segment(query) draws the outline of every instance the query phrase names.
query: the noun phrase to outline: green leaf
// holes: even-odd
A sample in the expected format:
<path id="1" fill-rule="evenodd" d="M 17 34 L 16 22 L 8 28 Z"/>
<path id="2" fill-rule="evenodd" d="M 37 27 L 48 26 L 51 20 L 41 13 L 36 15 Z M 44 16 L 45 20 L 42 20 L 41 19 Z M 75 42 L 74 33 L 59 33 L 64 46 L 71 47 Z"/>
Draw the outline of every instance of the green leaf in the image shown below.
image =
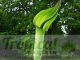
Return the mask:
<path id="1" fill-rule="evenodd" d="M 45 31 L 47 31 L 48 30 L 50 26 L 53 22 L 57 16 L 57 14 L 53 17 L 55 18 L 50 19 L 49 21 L 44 24 L 43 29 Z"/>
<path id="2" fill-rule="evenodd" d="M 45 31 L 49 29 L 50 26 L 57 16 L 57 13 L 59 9 L 60 5 L 59 6 L 60 2 L 58 1 L 55 6 L 41 11 L 35 16 L 33 22 L 35 26 L 40 27 Z"/>

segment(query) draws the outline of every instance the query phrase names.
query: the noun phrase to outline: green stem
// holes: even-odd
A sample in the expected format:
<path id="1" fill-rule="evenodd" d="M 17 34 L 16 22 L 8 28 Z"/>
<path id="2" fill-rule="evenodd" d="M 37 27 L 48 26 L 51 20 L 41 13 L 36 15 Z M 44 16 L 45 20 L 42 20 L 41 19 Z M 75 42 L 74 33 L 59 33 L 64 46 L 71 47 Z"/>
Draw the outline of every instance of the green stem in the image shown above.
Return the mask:
<path id="1" fill-rule="evenodd" d="M 33 55 L 34 53 L 33 57 L 34 55 L 34 60 L 41 60 L 42 54 L 43 49 L 44 37 L 45 32 L 40 28 L 36 27 L 36 29 L 35 40 L 34 47 L 34 51 Z"/>

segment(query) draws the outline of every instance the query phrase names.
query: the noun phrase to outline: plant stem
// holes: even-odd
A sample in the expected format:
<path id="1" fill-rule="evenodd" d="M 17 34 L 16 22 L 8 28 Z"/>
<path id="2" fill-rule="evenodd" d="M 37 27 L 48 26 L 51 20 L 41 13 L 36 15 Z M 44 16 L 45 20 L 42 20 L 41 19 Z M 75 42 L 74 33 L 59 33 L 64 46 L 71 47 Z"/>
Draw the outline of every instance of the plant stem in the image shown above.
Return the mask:
<path id="1" fill-rule="evenodd" d="M 45 32 L 40 28 L 36 27 L 36 28 L 35 41 L 34 46 L 34 50 L 33 57 L 34 55 L 34 60 L 41 60 L 43 48 L 44 40 L 44 36 Z"/>

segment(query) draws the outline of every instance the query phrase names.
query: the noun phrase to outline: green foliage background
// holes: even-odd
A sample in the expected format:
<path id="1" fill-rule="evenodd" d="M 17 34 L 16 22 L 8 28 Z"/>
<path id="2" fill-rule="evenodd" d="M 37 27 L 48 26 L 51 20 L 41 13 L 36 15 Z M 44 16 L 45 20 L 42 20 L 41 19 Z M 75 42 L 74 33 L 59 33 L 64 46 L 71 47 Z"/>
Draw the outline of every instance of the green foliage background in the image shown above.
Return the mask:
<path id="1" fill-rule="evenodd" d="M 55 4 L 56 0 L 0 0 L 0 34 L 8 34 L 15 35 L 30 34 L 34 34 L 35 28 L 32 21 L 33 21 L 34 16 L 40 11 L 42 10 L 50 7 L 54 5 L 52 4 Z M 55 22 L 51 27 L 49 30 L 48 34 L 62 34 L 64 33 L 61 28 L 62 25 L 66 25 L 67 28 L 64 28 L 68 34 L 80 34 L 79 29 L 80 31 L 80 25 L 79 27 L 80 23 L 80 0 L 70 0 L 72 1 L 68 0 L 63 0 L 62 5 L 60 10 L 59 15 L 55 21 Z M 75 31 L 77 32 L 74 32 Z"/>
<path id="2" fill-rule="evenodd" d="M 44 9 L 46 9 L 53 6 L 55 4 L 56 0 L 0 0 L 0 35 L 26 35 L 24 34 L 29 35 L 35 34 L 35 27 L 33 23 L 33 19 L 36 14 L 40 11 Z M 72 34 L 72 35 L 76 34 L 80 34 L 80 0 L 62 0 L 62 4 L 60 9 L 59 12 L 58 16 L 55 21 L 50 28 L 46 34 L 48 34 L 49 36 L 49 34 L 53 35 L 58 34 L 56 35 L 63 34 L 61 35 L 65 34 Z M 27 52 L 26 48 L 27 49 L 33 49 L 33 41 L 28 39 L 28 41 L 27 39 L 25 43 L 25 39 L 27 38 L 24 38 L 23 41 L 22 40 L 20 46 L 18 46 L 18 48 L 22 49 L 25 53 L 29 53 L 29 51 Z M 51 43 L 49 44 L 48 42 L 44 42 L 46 43 L 44 47 L 46 48 L 44 49 L 51 49 L 55 48 L 56 44 L 53 46 L 54 43 L 55 42 L 49 42 Z M 51 46 L 50 44 L 52 43 L 53 43 Z M 66 43 L 66 45 L 64 47 L 68 45 Z M 67 50 L 66 47 L 65 50 Z M 63 26 L 64 28 L 61 27 Z M 66 30 L 66 33 L 65 32 Z M 49 45 L 46 45 L 47 44 Z"/>

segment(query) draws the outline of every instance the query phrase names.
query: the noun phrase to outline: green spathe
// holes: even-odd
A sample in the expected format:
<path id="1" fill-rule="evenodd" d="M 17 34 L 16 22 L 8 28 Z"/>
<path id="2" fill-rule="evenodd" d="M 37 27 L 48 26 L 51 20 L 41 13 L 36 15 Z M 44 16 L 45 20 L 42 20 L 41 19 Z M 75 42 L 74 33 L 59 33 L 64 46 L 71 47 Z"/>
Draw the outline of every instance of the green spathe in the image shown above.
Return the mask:
<path id="1" fill-rule="evenodd" d="M 39 12 L 34 18 L 33 22 L 35 26 L 40 27 L 45 31 L 49 29 L 50 26 L 57 16 L 57 14 L 59 7 L 60 3 L 58 1 L 55 6 L 51 8 L 46 9 Z M 47 23 L 46 24 L 46 22 L 47 22 Z"/>

